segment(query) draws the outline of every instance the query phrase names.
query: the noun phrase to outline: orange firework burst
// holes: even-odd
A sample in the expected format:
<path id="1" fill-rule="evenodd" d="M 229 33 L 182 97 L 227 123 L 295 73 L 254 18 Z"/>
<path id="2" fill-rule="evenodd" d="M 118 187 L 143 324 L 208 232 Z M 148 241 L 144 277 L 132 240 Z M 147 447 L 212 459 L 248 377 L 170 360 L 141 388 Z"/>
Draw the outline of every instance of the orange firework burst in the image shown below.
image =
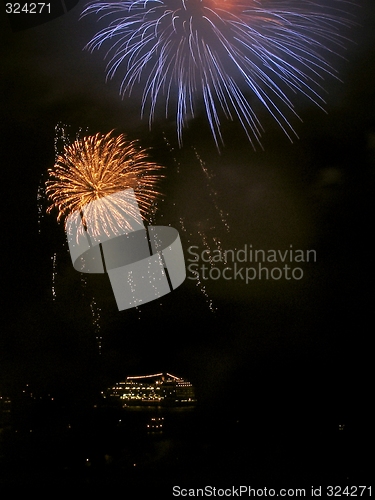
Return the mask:
<path id="1" fill-rule="evenodd" d="M 91 225 L 97 227 L 102 226 L 106 232 L 127 223 L 124 213 L 132 216 L 133 207 L 129 202 L 129 198 L 119 195 L 130 187 L 134 190 L 141 214 L 144 218 L 160 194 L 156 187 L 162 176 L 160 171 L 163 167 L 150 161 L 147 150 L 140 147 L 137 140 L 128 141 L 125 135 L 114 136 L 113 131 L 106 134 L 99 133 L 76 140 L 73 144 L 65 146 L 63 155 L 58 156 L 54 167 L 48 171 L 49 177 L 46 183 L 46 194 L 51 203 L 46 212 L 51 212 L 55 207 L 58 211 L 57 220 L 67 219 L 73 213 L 82 213 L 85 206 L 85 219 L 90 221 Z M 118 193 L 118 196 L 106 197 Z"/>

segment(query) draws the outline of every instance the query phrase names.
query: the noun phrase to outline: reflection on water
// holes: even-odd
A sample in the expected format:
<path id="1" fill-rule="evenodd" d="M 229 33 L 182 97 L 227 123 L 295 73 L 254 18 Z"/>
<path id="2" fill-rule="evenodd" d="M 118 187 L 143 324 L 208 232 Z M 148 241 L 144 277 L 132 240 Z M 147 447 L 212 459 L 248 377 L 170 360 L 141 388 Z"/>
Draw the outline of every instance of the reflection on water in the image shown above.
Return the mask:
<path id="1" fill-rule="evenodd" d="M 338 484 L 351 476 L 353 482 L 363 466 L 355 457 L 350 428 L 315 429 L 310 425 L 278 419 L 278 426 L 273 415 L 267 420 L 256 420 L 253 413 L 245 409 L 240 414 L 232 407 L 221 410 L 196 408 L 192 409 L 149 407 L 134 407 L 130 410 L 112 407 L 98 407 L 70 413 L 61 409 L 44 420 L 23 421 L 22 425 L 5 427 L 0 433 L 0 485 L 27 485 L 31 482 L 46 485 L 104 485 L 109 488 L 125 484 L 142 486 L 143 490 L 161 491 L 171 496 L 173 484 L 183 484 L 191 487 L 204 484 L 223 485 L 256 483 L 270 486 L 281 480 L 296 484 L 296 478 L 302 483 L 334 481 Z"/>
<path id="2" fill-rule="evenodd" d="M 32 479 L 54 484 L 63 481 L 69 484 L 112 484 L 125 476 L 128 481 L 135 481 L 145 473 L 150 477 L 155 475 L 155 482 L 162 480 L 165 467 L 174 471 L 194 447 L 193 442 L 197 442 L 197 429 L 194 409 L 150 407 L 134 407 L 130 410 L 118 408 L 96 408 L 88 410 L 73 418 L 62 414 L 55 415 L 49 421 L 37 422 L 3 428 L 0 433 L 0 484 L 25 484 Z M 192 439 L 188 446 L 188 434 Z"/>

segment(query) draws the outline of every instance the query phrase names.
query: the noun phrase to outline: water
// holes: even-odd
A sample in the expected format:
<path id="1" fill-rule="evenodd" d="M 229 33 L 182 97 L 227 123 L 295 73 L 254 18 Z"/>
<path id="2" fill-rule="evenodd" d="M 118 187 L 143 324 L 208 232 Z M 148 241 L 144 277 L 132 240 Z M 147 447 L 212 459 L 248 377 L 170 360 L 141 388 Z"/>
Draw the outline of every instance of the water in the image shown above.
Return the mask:
<path id="1" fill-rule="evenodd" d="M 335 484 L 353 484 L 364 470 L 364 460 L 355 451 L 357 440 L 346 429 L 314 427 L 311 422 L 292 422 L 273 418 L 254 420 L 251 410 L 243 410 L 240 415 L 229 406 L 225 410 L 196 408 L 188 410 L 152 408 L 134 408 L 131 412 L 116 408 L 91 408 L 72 413 L 61 411 L 38 423 L 34 418 L 33 428 L 8 426 L 0 432 L 0 484 L 16 487 L 29 485 L 85 487 L 105 486 L 109 490 L 124 485 L 128 488 L 141 488 L 142 492 L 161 492 L 172 498 L 172 488 L 175 484 L 187 488 L 210 485 L 222 488 L 242 484 L 272 487 L 282 484 L 287 487 L 306 486 L 328 482 Z"/>

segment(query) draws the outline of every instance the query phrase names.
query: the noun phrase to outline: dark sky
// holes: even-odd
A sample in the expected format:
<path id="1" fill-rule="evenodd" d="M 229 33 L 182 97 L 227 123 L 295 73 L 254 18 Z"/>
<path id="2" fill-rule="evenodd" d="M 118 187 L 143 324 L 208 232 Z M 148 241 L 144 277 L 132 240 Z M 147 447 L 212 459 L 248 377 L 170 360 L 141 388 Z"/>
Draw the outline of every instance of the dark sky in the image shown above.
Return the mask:
<path id="1" fill-rule="evenodd" d="M 375 8 L 372 0 L 359 0 L 358 25 L 351 29 L 345 58 L 336 60 L 342 82 L 326 79 L 326 113 L 297 98 L 296 108 L 303 121 L 294 123 L 299 136 L 292 145 L 266 115 L 260 115 L 266 129 L 263 140 L 264 150 L 253 151 L 236 122 L 223 123 L 225 146 L 219 155 L 202 116 L 190 121 L 183 148 L 177 147 L 173 120 L 159 120 L 150 132 L 146 120 L 140 120 L 138 100 L 118 97 L 118 78 L 106 83 L 103 52 L 88 53 L 82 49 L 97 29 L 93 17 L 78 21 L 84 1 L 68 13 L 40 26 L 13 32 L 4 11 L 0 14 L 1 29 L 2 225 L 2 247 L 3 325 L 0 338 L 0 389 L 11 391 L 27 382 L 65 396 L 88 386 L 94 391 L 129 374 L 166 370 L 194 381 L 202 400 L 210 403 L 251 388 L 255 403 L 283 403 L 287 408 L 313 407 L 316 414 L 328 413 L 331 419 L 339 419 L 349 413 L 351 418 L 364 419 L 370 389 L 371 301 L 373 295 L 370 209 L 372 205 L 375 155 L 375 36 L 374 32 Z M 155 222 L 178 228 L 186 257 L 191 244 L 203 251 L 206 243 L 212 248 L 234 249 L 252 245 L 254 249 L 316 249 L 317 261 L 303 266 L 303 280 L 256 280 L 247 284 L 242 280 L 206 280 L 203 288 L 189 278 L 172 293 L 137 310 L 117 311 L 106 276 L 87 276 L 86 287 L 70 262 L 63 227 L 56 223 L 55 215 L 45 215 L 45 201 L 37 202 L 38 190 L 54 160 L 55 126 L 60 122 L 69 126 L 73 135 L 81 128 L 93 133 L 116 129 L 152 148 L 152 156 L 168 168 L 161 187 L 165 195 Z M 94 319 L 98 319 L 103 350 L 99 357 Z M 100 318 L 89 308 L 93 299 Z"/>

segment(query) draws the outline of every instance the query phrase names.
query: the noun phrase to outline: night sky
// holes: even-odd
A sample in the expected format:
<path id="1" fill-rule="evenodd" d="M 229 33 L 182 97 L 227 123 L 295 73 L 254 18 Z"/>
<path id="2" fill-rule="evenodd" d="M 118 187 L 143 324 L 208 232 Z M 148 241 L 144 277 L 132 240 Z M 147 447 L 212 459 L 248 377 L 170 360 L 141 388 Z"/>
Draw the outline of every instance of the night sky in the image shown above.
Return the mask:
<path id="1" fill-rule="evenodd" d="M 118 90 L 120 76 L 105 82 L 105 49 L 91 54 L 83 48 L 97 29 L 94 15 L 79 21 L 84 0 L 64 15 L 39 26 L 13 32 L 3 8 L 1 12 L 1 110 L 2 312 L 0 343 L 0 392 L 14 394 L 28 383 L 41 393 L 49 392 L 64 401 L 94 397 L 102 389 L 126 376 L 165 370 L 194 382 L 201 405 L 211 408 L 225 408 L 229 401 L 238 413 L 245 413 L 244 394 L 253 420 L 293 422 L 332 428 L 346 422 L 362 432 L 368 429 L 372 382 L 373 243 L 371 238 L 375 157 L 375 5 L 373 0 L 358 0 L 357 25 L 346 32 L 349 39 L 344 60 L 332 55 L 342 81 L 327 78 L 324 83 L 327 114 L 296 95 L 295 104 L 302 121 L 293 120 L 299 138 L 291 143 L 261 108 L 258 113 L 265 129 L 262 149 L 253 150 L 237 122 L 223 122 L 224 148 L 217 152 L 203 113 L 190 120 L 182 148 L 178 147 L 173 119 L 158 119 L 150 131 L 146 119 L 141 119 L 138 97 L 121 100 Z M 46 215 L 46 199 L 37 200 L 38 192 L 54 162 L 55 127 L 60 123 L 67 125 L 72 135 L 83 129 L 93 133 L 117 130 L 151 148 L 153 158 L 167 167 L 156 222 L 178 229 L 187 261 L 190 246 L 218 248 L 234 249 L 252 245 L 253 249 L 315 249 L 317 262 L 304 263 L 302 280 L 208 280 L 201 287 L 188 271 L 186 281 L 172 293 L 139 308 L 118 312 L 106 275 L 87 275 L 86 285 L 71 264 L 62 224 L 56 223 L 56 213 Z M 358 455 L 362 457 L 366 444 L 358 441 Z M 102 336 L 100 356 L 96 336 Z M 94 298 L 94 315 L 90 307 Z"/>

